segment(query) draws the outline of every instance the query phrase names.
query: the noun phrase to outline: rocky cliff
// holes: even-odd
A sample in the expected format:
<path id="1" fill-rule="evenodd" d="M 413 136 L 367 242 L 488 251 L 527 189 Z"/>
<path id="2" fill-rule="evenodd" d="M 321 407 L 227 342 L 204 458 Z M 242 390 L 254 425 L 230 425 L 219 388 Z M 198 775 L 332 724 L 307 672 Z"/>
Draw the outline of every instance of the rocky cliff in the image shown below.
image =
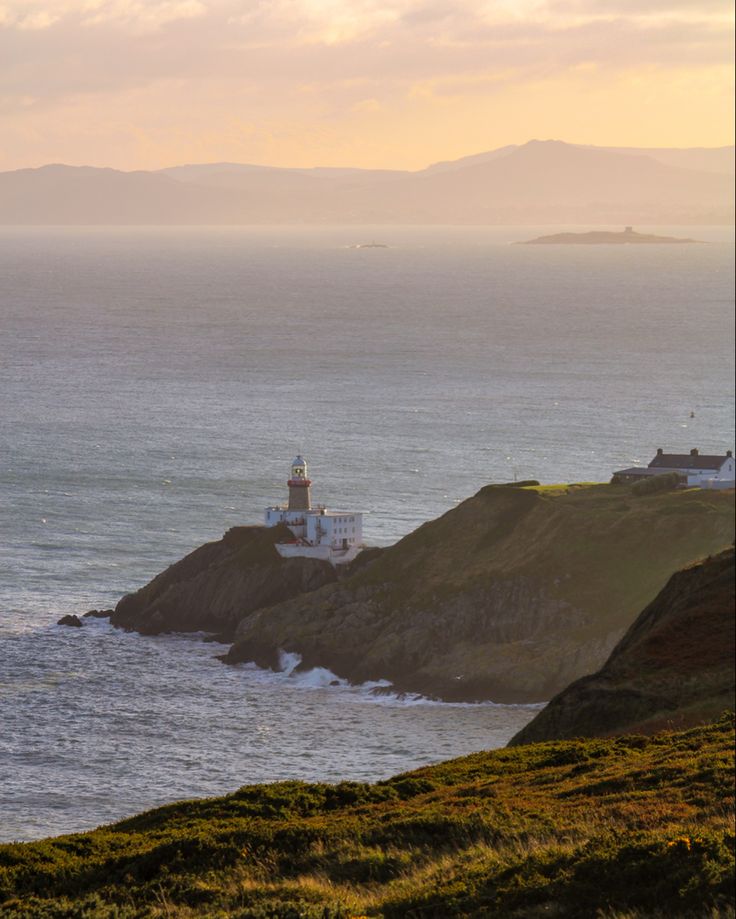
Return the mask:
<path id="1" fill-rule="evenodd" d="M 667 727 L 686 727 L 705 722 L 734 706 L 735 675 L 734 658 L 734 552 L 732 548 L 675 574 L 651 604 L 643 611 L 618 644 L 601 670 L 578 680 L 553 699 L 547 707 L 511 741 L 512 745 L 580 736 L 601 736 L 626 732 L 649 733 Z"/>
<path id="2" fill-rule="evenodd" d="M 202 630 L 232 634 L 240 621 L 251 612 L 323 586 L 336 580 L 335 570 L 328 562 L 304 558 L 282 559 L 275 548 L 275 543 L 292 535 L 285 527 L 266 528 L 253 526 L 232 528 L 220 540 L 203 545 L 163 572 L 142 589 L 123 597 L 110 617 L 111 624 L 149 634 L 171 631 L 193 631 Z"/>
<path id="3" fill-rule="evenodd" d="M 425 693 L 449 700 L 546 701 L 577 678 L 600 667 L 639 611 L 657 595 L 673 571 L 706 554 L 717 552 L 733 541 L 733 494 L 690 490 L 647 496 L 635 496 L 626 485 L 531 487 L 488 486 L 437 520 L 427 523 L 342 580 L 249 614 L 241 620 L 227 662 L 252 661 L 270 667 L 279 649 L 301 654 L 303 667 L 324 666 L 354 681 L 389 679 L 399 689 Z"/>

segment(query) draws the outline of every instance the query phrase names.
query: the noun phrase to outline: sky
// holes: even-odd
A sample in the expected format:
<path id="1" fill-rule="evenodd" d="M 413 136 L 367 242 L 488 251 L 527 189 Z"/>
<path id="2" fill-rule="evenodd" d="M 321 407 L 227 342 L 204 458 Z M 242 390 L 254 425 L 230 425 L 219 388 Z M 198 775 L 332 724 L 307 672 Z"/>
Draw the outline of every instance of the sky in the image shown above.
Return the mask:
<path id="1" fill-rule="evenodd" d="M 229 161 L 288 166 L 328 165 L 410 169 L 535 138 L 620 146 L 715 146 L 733 143 L 733 12 L 731 0 L 0 0 L 0 171 L 57 162 L 149 170 L 182 163 Z"/>

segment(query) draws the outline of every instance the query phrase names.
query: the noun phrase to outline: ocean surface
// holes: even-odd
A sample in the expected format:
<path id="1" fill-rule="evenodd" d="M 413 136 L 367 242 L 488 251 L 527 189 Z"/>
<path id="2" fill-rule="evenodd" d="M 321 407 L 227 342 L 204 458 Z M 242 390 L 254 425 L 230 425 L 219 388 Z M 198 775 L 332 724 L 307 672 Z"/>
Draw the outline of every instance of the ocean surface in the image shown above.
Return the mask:
<path id="1" fill-rule="evenodd" d="M 218 663 L 222 648 L 192 636 L 140 637 L 91 620 L 80 631 L 54 625 L 61 614 L 107 607 L 188 551 L 237 524 L 260 522 L 262 507 L 285 498 L 289 463 L 299 450 L 309 458 L 315 501 L 365 512 L 365 539 L 385 546 L 490 483 L 533 477 L 545 482 L 607 480 L 614 468 L 648 462 L 655 450 L 722 452 L 733 447 L 733 234 L 727 228 L 650 228 L 655 232 L 698 237 L 707 245 L 671 246 L 528 247 L 509 245 L 551 228 L 0 228 L 0 839 L 26 839 L 89 828 L 174 799 L 224 793 L 250 782 L 290 778 L 371 780 L 454 755 L 502 745 L 534 714 L 535 708 L 494 705 L 457 706 L 375 694 L 370 687 L 330 686 L 330 673 L 278 674 Z M 376 239 L 390 248 L 349 248 Z"/>

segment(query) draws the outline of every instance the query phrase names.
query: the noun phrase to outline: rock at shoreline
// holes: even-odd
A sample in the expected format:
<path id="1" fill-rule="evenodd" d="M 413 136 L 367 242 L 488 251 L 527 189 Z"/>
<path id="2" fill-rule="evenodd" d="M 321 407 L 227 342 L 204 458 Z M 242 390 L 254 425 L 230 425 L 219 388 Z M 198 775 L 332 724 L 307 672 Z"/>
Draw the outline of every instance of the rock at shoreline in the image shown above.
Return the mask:
<path id="1" fill-rule="evenodd" d="M 734 659 L 734 548 L 676 573 L 654 600 L 634 622 L 600 671 L 575 682 L 561 693 L 510 741 L 512 745 L 579 737 L 606 736 L 616 733 L 650 733 L 667 728 L 681 729 L 710 721 L 734 705 L 735 674 Z"/>
<path id="2" fill-rule="evenodd" d="M 109 618 L 113 625 L 147 634 L 175 631 L 208 631 L 233 635 L 238 624 L 253 611 L 319 588 L 338 579 L 335 570 L 328 562 L 309 558 L 281 558 L 274 545 L 291 534 L 285 526 L 271 527 L 253 526 L 232 528 L 219 540 L 202 546 L 164 571 L 143 588 L 122 598 Z"/>
<path id="3" fill-rule="evenodd" d="M 82 627 L 83 623 L 81 619 L 76 615 L 72 614 L 68 614 L 60 618 L 57 622 L 58 625 L 62 625 L 72 627 Z"/>
<path id="4" fill-rule="evenodd" d="M 90 610 L 83 614 L 83 618 L 95 618 L 104 619 L 109 618 L 113 613 L 113 609 L 102 610 L 98 610 L 94 609 Z"/>

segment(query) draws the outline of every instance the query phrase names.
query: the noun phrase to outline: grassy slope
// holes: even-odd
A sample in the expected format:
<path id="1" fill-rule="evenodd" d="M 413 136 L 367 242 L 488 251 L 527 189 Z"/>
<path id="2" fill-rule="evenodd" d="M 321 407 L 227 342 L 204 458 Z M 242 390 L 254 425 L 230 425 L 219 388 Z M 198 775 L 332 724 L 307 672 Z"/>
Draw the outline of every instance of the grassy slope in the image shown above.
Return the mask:
<path id="1" fill-rule="evenodd" d="M 659 565 L 669 566 L 671 553 L 698 559 L 702 554 L 697 547 L 704 541 L 723 546 L 734 539 L 733 494 L 692 489 L 638 497 L 626 486 L 586 483 L 578 485 L 535 486 L 518 489 L 487 486 L 455 509 L 419 528 L 397 544 L 402 548 L 401 569 L 413 568 L 411 588 L 400 577 L 391 584 L 397 600 L 410 589 L 412 601 L 431 599 L 443 592 L 466 587 L 469 581 L 525 574 L 555 585 L 557 595 L 576 605 L 601 604 L 605 610 L 630 606 L 642 591 L 661 581 Z M 393 581 L 395 557 L 388 551 L 356 581 Z M 601 577 L 620 602 L 600 596 Z M 619 565 L 626 565 L 627 577 L 621 579 Z M 588 571 L 589 578 L 577 578 L 580 571 Z"/>
<path id="2" fill-rule="evenodd" d="M 625 732 L 650 733 L 667 728 L 683 728 L 710 721 L 726 708 L 733 707 L 735 679 L 734 649 L 734 550 L 733 547 L 677 572 L 651 604 L 643 611 L 619 643 L 602 669 L 573 683 L 557 696 L 512 740 L 512 744 L 585 736 L 601 736 Z"/>
<path id="3" fill-rule="evenodd" d="M 331 786 L 292 782 L 246 787 L 225 798 L 175 804 L 93 832 L 27 844 L 0 846 L 0 915 L 4 917 L 120 917 L 164 916 L 305 917 L 493 917 L 696 916 L 733 915 L 733 717 L 707 727 L 656 736 L 553 742 L 478 754 L 423 769 L 374 785 L 347 783 Z"/>
<path id="4" fill-rule="evenodd" d="M 636 497 L 627 486 L 589 485 L 534 488 L 486 487 L 456 508 L 417 529 L 346 580 L 247 617 L 241 624 L 230 660 L 252 660 L 254 649 L 279 647 L 302 654 L 309 665 L 322 665 L 357 681 L 387 677 L 402 688 L 454 698 L 517 702 L 546 700 L 579 677 L 600 667 L 626 628 L 659 591 L 673 571 L 702 556 L 721 550 L 734 539 L 733 494 L 695 489 Z"/>

